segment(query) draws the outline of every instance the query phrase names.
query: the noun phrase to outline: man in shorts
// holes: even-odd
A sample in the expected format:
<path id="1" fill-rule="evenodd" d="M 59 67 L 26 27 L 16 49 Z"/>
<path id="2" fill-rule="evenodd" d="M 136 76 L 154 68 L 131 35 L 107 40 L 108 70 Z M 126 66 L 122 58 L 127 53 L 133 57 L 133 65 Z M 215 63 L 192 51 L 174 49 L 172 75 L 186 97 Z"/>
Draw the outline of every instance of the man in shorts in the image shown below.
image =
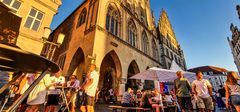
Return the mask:
<path id="1" fill-rule="evenodd" d="M 65 78 L 66 77 L 62 76 L 62 72 L 60 69 L 60 71 L 54 74 L 54 76 L 51 76 L 49 80 L 51 80 L 51 86 L 49 87 L 48 94 L 48 100 L 47 102 L 45 111 L 48 112 L 48 111 L 53 112 L 54 112 L 58 109 L 57 108 L 59 102 L 61 90 L 60 89 L 56 89 L 55 87 L 60 86 L 60 87 L 65 85 Z"/>
<path id="2" fill-rule="evenodd" d="M 97 71 L 96 70 L 96 66 L 95 64 L 91 64 L 89 67 L 89 71 L 88 71 L 86 80 L 85 81 L 81 87 L 80 89 L 83 89 L 85 92 L 85 96 L 84 94 L 85 100 L 84 105 L 80 107 L 80 110 L 83 112 L 94 112 L 94 101 L 97 88 L 99 79 L 99 75 Z"/>
<path id="3" fill-rule="evenodd" d="M 194 80 L 192 83 L 192 89 L 195 94 L 197 97 L 197 107 L 198 107 L 200 112 L 205 112 L 204 109 L 208 110 L 206 111 L 208 112 L 212 112 L 214 108 L 213 104 L 212 95 L 212 86 L 208 80 L 204 79 L 203 78 L 202 72 L 197 72 L 196 75 L 197 80 Z"/>
<path id="4" fill-rule="evenodd" d="M 181 110 L 181 112 L 190 111 L 192 111 L 193 108 L 190 95 L 191 87 L 189 82 L 188 79 L 184 78 L 182 71 L 177 71 L 176 74 L 178 78 L 174 80 L 174 91 L 177 97 L 177 100 L 180 106 Z"/>

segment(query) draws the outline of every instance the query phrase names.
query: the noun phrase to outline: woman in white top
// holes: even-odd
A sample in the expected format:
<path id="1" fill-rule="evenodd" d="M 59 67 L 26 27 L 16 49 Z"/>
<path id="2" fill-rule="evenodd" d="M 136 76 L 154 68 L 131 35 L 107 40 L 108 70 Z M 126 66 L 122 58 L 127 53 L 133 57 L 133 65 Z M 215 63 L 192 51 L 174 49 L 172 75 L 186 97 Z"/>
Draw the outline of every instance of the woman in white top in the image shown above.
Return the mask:
<path id="1" fill-rule="evenodd" d="M 50 74 L 46 74 L 43 78 L 34 88 L 30 93 L 28 97 L 27 102 L 28 106 L 26 112 L 37 112 L 39 111 L 41 106 L 44 104 L 47 93 L 47 88 L 50 87 L 51 83 L 50 79 L 49 81 L 50 77 Z M 36 74 L 35 78 L 36 78 L 41 74 Z"/>
<path id="2" fill-rule="evenodd" d="M 228 101 L 229 97 L 231 97 L 231 102 L 235 107 L 237 111 L 238 112 L 240 112 L 240 80 L 238 74 L 235 72 L 228 72 L 227 77 L 226 84 L 225 82 L 226 98 L 226 104 L 227 108 L 229 106 L 229 102 Z"/>

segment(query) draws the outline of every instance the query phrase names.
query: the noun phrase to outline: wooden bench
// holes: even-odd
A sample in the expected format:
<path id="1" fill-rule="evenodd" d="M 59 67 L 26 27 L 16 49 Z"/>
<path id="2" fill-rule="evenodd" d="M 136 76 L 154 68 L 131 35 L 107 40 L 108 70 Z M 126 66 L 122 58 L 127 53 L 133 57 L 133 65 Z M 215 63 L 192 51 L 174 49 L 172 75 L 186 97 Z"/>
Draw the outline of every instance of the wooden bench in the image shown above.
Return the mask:
<path id="1" fill-rule="evenodd" d="M 135 107 L 125 107 L 114 105 L 110 105 L 109 107 L 113 109 L 113 112 L 117 112 L 118 109 L 122 112 L 122 110 L 136 110 L 136 112 L 144 112 L 152 110 L 149 108 Z"/>
<path id="2" fill-rule="evenodd" d="M 174 112 L 177 112 L 178 110 L 178 109 L 177 105 L 167 105 L 167 109 L 172 108 L 174 109 Z"/>

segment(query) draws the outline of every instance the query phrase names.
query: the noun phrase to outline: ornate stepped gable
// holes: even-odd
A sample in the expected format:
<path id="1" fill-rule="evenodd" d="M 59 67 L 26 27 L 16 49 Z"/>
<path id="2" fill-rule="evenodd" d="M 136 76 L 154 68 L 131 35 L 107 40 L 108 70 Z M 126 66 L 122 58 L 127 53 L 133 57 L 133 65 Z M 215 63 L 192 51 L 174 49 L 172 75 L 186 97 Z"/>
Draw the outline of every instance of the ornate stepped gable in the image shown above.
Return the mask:
<path id="1" fill-rule="evenodd" d="M 159 21 L 159 29 L 161 36 L 162 36 L 169 39 L 174 47 L 177 48 L 178 48 L 178 43 L 176 39 L 176 37 L 171 24 L 169 19 L 165 10 L 162 10 L 161 13 Z"/>

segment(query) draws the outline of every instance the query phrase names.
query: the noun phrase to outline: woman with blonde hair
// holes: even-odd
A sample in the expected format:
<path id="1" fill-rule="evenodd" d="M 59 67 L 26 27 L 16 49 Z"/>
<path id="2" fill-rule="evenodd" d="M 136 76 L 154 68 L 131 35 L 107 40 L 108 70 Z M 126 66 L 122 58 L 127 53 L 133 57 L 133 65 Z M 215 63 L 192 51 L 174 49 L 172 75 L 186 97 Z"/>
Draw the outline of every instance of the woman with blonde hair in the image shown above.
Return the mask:
<path id="1" fill-rule="evenodd" d="M 229 107 L 229 103 L 228 100 L 230 96 L 231 98 L 231 102 L 234 106 L 236 108 L 237 112 L 240 112 L 240 79 L 237 73 L 235 72 L 231 72 L 233 71 L 229 72 L 228 71 L 227 77 L 226 84 L 225 82 L 226 98 L 226 106 Z"/>

